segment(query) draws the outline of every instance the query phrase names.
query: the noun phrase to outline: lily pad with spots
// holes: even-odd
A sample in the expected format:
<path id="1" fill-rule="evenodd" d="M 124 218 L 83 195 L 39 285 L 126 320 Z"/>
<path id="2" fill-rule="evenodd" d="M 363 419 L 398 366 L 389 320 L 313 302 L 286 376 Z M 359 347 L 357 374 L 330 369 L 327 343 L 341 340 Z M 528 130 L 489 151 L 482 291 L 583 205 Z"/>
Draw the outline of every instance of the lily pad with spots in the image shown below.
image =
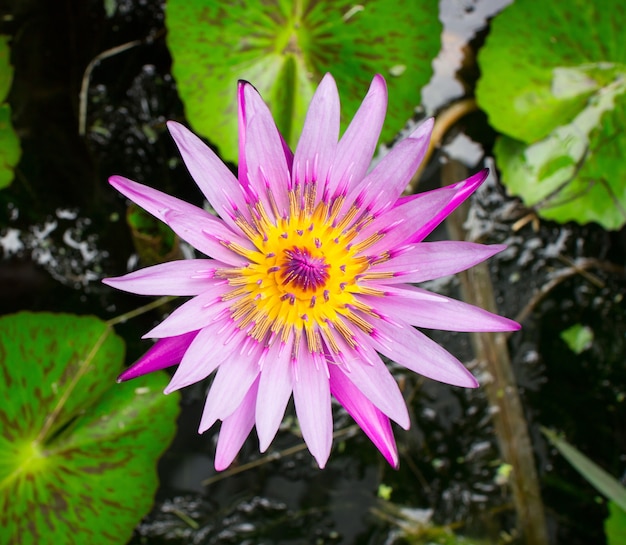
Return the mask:
<path id="1" fill-rule="evenodd" d="M 124 343 L 107 324 L 96 318 L 62 314 L 22 312 L 0 318 L 0 460 L 0 525 L 5 542 L 32 545 L 84 543 L 117 545 L 127 542 L 135 526 L 151 507 L 158 482 L 156 462 L 173 438 L 178 410 L 178 397 L 161 394 L 168 377 L 164 374 L 154 374 L 129 383 L 117 384 L 116 377 L 123 367 Z"/>
<path id="2" fill-rule="evenodd" d="M 368 0 L 358 3 L 347 0 L 271 0 L 264 2 L 245 0 L 226 4 L 204 0 L 168 0 L 166 14 L 167 42 L 174 61 L 172 70 L 192 128 L 218 146 L 222 158 L 233 162 L 237 160 L 236 86 L 239 79 L 249 80 L 267 101 L 285 139 L 293 148 L 299 136 L 308 104 L 323 74 L 330 71 L 336 79 L 342 101 L 343 122 L 351 119 L 364 95 L 374 74 L 381 73 L 388 81 L 390 108 L 382 135 L 382 140 L 390 140 L 405 124 L 421 101 L 420 91 L 432 75 L 432 61 L 440 49 L 441 24 L 438 18 L 438 3 L 431 0 Z"/>
<path id="3" fill-rule="evenodd" d="M 495 146 L 495 156 L 506 188 L 545 218 L 561 222 L 574 221 L 581 223 L 596 222 L 608 229 L 618 229 L 626 223 L 626 136 L 622 129 L 626 122 L 626 50 L 624 46 L 622 22 L 626 15 L 626 6 L 619 0 L 596 1 L 582 0 L 548 3 L 539 11 L 534 0 L 518 0 L 493 19 L 490 34 L 478 57 L 481 73 L 476 92 L 479 105 L 488 114 L 491 125 L 502 133 Z"/>

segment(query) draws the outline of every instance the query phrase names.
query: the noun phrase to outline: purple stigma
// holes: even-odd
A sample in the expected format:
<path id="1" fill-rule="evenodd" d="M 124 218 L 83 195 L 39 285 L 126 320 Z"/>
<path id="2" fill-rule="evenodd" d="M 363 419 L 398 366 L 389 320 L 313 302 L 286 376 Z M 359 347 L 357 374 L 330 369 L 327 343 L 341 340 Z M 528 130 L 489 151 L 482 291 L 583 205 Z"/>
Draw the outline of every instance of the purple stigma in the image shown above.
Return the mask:
<path id="1" fill-rule="evenodd" d="M 326 282 L 329 278 L 328 270 L 329 266 L 325 261 L 323 257 L 313 257 L 307 248 L 294 247 L 284 251 L 286 258 L 282 263 L 283 273 L 283 285 L 287 284 L 291 284 L 305 291 L 309 290 L 314 291 L 325 286 Z"/>

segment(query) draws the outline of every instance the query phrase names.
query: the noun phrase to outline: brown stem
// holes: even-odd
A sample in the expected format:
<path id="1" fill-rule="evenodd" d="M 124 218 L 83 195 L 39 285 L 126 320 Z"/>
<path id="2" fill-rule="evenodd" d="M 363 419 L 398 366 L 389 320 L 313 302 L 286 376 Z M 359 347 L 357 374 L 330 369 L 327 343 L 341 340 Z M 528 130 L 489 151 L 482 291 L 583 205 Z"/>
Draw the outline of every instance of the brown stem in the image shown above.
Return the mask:
<path id="1" fill-rule="evenodd" d="M 474 333 L 471 338 L 477 360 L 489 380 L 483 385 L 490 405 L 493 409 L 493 420 L 497 439 L 503 461 L 511 465 L 513 469 L 510 480 L 518 521 L 518 529 L 524 537 L 525 545 L 548 545 L 548 539 L 543 504 L 541 499 L 539 482 L 534 461 L 532 444 L 530 439 L 521 401 L 515 379 L 507 346 L 507 333 Z M 497 314 L 497 309 L 488 267 L 482 263 L 459 275 L 463 298 L 467 302 Z M 465 241 L 466 235 L 463 225 L 467 217 L 468 205 L 460 207 L 448 217 L 447 226 L 453 238 Z M 467 170 L 454 160 L 443 167 L 443 182 L 467 178 Z"/>
<path id="2" fill-rule="evenodd" d="M 478 108 L 475 99 L 471 98 L 466 98 L 452 104 L 440 113 L 436 118 L 428 149 L 419 167 L 413 176 L 405 191 L 406 194 L 412 194 L 416 192 L 423 170 L 427 164 L 436 147 L 440 146 L 446 133 L 464 116 L 474 111 Z"/>

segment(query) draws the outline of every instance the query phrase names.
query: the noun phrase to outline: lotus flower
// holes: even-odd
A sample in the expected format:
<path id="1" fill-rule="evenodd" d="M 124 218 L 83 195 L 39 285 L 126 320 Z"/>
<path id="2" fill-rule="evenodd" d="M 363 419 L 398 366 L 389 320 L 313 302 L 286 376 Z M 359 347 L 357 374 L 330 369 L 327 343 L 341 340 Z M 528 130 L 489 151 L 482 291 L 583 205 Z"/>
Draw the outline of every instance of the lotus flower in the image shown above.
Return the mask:
<path id="1" fill-rule="evenodd" d="M 313 97 L 294 154 L 284 142 L 265 103 L 250 83 L 239 83 L 239 154 L 238 179 L 198 137 L 175 121 L 167 125 L 192 177 L 219 217 L 193 205 L 117 175 L 109 180 L 117 190 L 171 227 L 175 233 L 207 257 L 165 263 L 104 280 L 106 284 L 135 294 L 192 296 L 145 336 L 158 339 L 143 357 L 119 377 L 125 380 L 179 363 L 165 393 L 199 382 L 215 372 L 199 426 L 200 434 L 222 421 L 214 462 L 217 470 L 228 468 L 255 425 L 261 451 L 266 451 L 276 434 L 292 394 L 304 441 L 320 467 L 324 467 L 330 455 L 333 426 L 331 395 L 352 416 L 392 466 L 398 467 L 398 455 L 390 419 L 406 430 L 411 423 L 402 393 L 380 355 L 421 375 L 456 386 L 475 388 L 478 383 L 459 360 L 414 327 L 461 331 L 508 331 L 520 328 L 514 321 L 412 285 L 465 270 L 502 250 L 503 246 L 450 241 L 423 242 L 424 238 L 486 179 L 486 169 L 455 185 L 407 197 L 400 196 L 427 151 L 434 121 L 428 120 L 400 142 L 368 173 L 385 115 L 388 96 L 384 79 L 377 74 L 346 132 L 339 139 L 340 109 L 335 79 L 326 74 Z"/>

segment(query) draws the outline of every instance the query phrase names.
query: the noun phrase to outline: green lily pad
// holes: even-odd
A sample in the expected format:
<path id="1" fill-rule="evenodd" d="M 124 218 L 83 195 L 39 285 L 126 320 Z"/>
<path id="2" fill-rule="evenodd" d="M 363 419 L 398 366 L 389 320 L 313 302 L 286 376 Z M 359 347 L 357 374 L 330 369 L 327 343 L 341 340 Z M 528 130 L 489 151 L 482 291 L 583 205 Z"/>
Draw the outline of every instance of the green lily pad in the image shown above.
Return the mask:
<path id="1" fill-rule="evenodd" d="M 494 18 L 490 34 L 478 57 L 481 75 L 476 92 L 478 104 L 488 114 L 491 125 L 502 133 L 494 150 L 503 181 L 511 193 L 520 197 L 527 206 L 535 208 L 542 217 L 558 221 L 596 222 L 608 229 L 617 229 L 626 223 L 626 166 L 622 159 L 626 150 L 626 137 L 621 129 L 626 121 L 626 51 L 623 47 L 621 16 L 626 15 L 625 6 L 618 0 L 609 0 L 603 3 L 578 0 L 551 3 L 538 11 L 533 0 L 518 0 Z"/>
<path id="2" fill-rule="evenodd" d="M 0 189 L 8 186 L 12 182 L 14 175 L 14 168 L 18 162 L 21 154 L 21 148 L 18 136 L 13 128 L 11 121 L 11 111 L 9 105 L 3 102 L 10 88 L 13 75 L 13 70 L 9 60 L 9 36 L 0 36 Z"/>
<path id="3" fill-rule="evenodd" d="M 621 545 L 626 543 L 626 511 L 613 502 L 608 502 L 609 512 L 609 516 L 605 521 L 605 531 L 607 539 L 607 545 Z"/>
<path id="4" fill-rule="evenodd" d="M 124 356 L 124 343 L 105 323 L 96 318 L 62 314 L 22 312 L 0 318 L 0 397 L 3 401 L 0 410 L 0 526 L 7 542 L 27 545 L 64 543 L 119 544 L 128 541 L 136 524 L 151 507 L 158 482 L 156 462 L 173 437 L 178 409 L 177 397 L 161 395 L 167 380 L 166 374 L 155 374 L 124 384 L 117 384 L 115 380 L 122 367 Z"/>
<path id="5" fill-rule="evenodd" d="M 167 41 L 173 60 L 173 71 L 188 119 L 194 130 L 219 146 L 222 159 L 233 161 L 237 160 L 236 84 L 241 78 L 252 82 L 270 106 L 283 136 L 292 147 L 296 144 L 312 94 L 324 73 L 331 72 L 336 79 L 342 100 L 343 126 L 354 114 L 374 74 L 381 73 L 388 81 L 390 107 L 383 134 L 382 140 L 390 140 L 405 124 L 420 101 L 420 89 L 431 79 L 432 61 L 440 49 L 441 24 L 438 18 L 438 3 L 431 0 L 367 0 L 356 4 L 350 0 L 312 2 L 305 0 L 270 0 L 263 2 L 248 0 L 227 4 L 202 0 L 168 0 L 166 13 Z"/>

